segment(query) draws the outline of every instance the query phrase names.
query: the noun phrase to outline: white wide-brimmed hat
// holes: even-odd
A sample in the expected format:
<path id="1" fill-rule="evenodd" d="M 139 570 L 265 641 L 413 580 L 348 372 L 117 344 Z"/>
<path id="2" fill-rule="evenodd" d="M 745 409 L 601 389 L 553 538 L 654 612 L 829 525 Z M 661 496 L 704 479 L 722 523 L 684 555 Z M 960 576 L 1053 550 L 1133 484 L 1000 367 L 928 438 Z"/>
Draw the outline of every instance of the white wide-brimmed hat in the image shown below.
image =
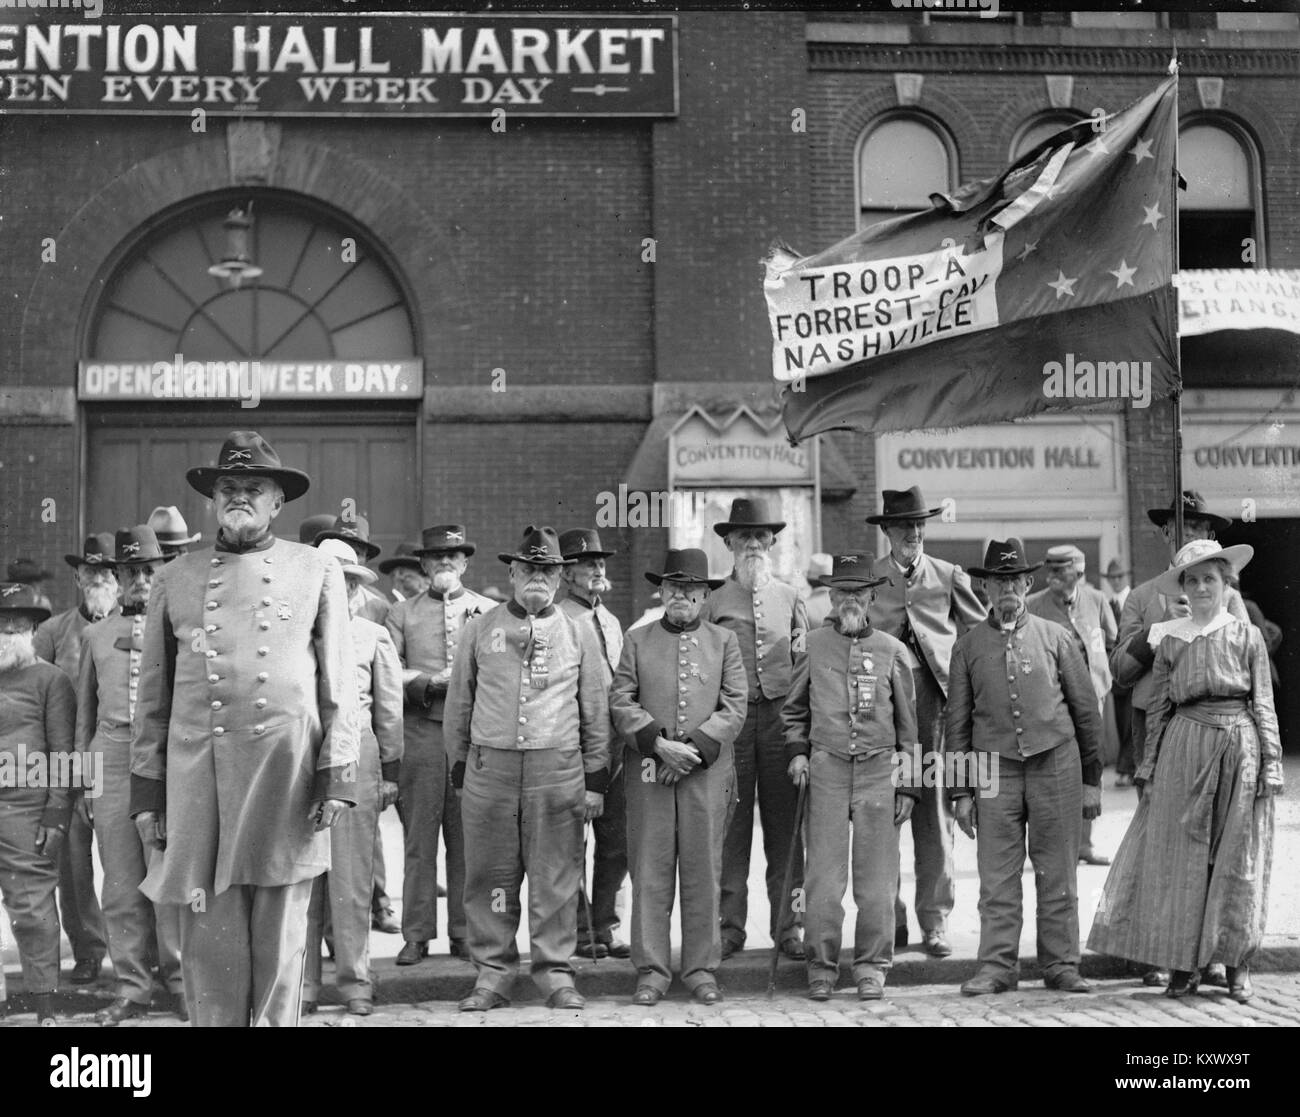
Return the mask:
<path id="1" fill-rule="evenodd" d="M 345 575 L 355 575 L 368 585 L 377 582 L 377 574 L 368 568 L 358 564 L 356 552 L 350 544 L 338 538 L 324 538 L 315 546 L 321 553 L 339 560 Z"/>
<path id="2" fill-rule="evenodd" d="M 1191 567 L 1211 559 L 1219 559 L 1228 563 L 1236 575 L 1253 559 L 1254 550 L 1252 546 L 1244 544 L 1235 545 L 1224 548 L 1215 540 L 1194 540 L 1184 545 L 1175 556 L 1174 565 L 1156 580 L 1156 588 L 1159 593 L 1168 596 L 1179 596 L 1183 592 L 1180 580 L 1183 573 Z"/>

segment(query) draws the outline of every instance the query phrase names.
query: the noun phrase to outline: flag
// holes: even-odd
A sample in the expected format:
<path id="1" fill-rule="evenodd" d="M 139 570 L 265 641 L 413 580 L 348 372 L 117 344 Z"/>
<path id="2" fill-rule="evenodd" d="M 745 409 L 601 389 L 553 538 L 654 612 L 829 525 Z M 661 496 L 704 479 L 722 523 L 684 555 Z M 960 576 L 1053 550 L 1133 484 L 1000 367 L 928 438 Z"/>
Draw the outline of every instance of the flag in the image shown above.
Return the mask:
<path id="1" fill-rule="evenodd" d="M 1175 210 L 1173 187 L 1177 118 L 1176 74 L 1140 101 L 1113 115 L 1091 117 L 1045 140 L 996 178 L 966 185 L 951 195 L 933 195 L 934 208 L 871 226 L 816 255 L 800 258 L 780 247 L 768 254 L 765 285 L 773 343 L 773 375 L 781 383 L 786 429 L 795 441 L 833 428 L 873 432 L 952 427 L 1013 419 L 1047 410 L 1097 406 L 1118 399 L 1141 408 L 1178 386 L 1176 304 L 1172 283 Z"/>

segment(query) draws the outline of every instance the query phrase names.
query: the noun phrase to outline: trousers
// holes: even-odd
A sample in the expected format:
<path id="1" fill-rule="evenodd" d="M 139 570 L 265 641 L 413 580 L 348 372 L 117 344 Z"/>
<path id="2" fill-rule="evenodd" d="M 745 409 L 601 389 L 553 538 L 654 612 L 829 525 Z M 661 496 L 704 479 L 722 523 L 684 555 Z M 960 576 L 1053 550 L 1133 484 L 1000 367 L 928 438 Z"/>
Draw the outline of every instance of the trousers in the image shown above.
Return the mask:
<path id="1" fill-rule="evenodd" d="M 578 919 L 579 942 L 587 942 L 591 930 L 597 942 L 611 943 L 620 925 L 617 903 L 620 891 L 629 869 L 627 804 L 623 778 L 623 745 L 615 736 L 611 741 L 611 750 L 616 752 L 618 759 L 611 767 L 609 784 L 605 794 L 603 814 L 592 822 L 594 849 L 589 914 L 580 892 Z"/>
<path id="2" fill-rule="evenodd" d="M 28 994 L 52 993 L 57 989 L 59 975 L 60 933 L 55 891 L 59 876 L 59 866 L 36 850 L 36 835 L 46 800 L 45 788 L 7 788 L 0 791 L 0 892 L 18 947 L 25 989 Z"/>
<path id="3" fill-rule="evenodd" d="M 478 972 L 476 985 L 507 996 L 519 969 L 519 954 L 516 939 L 522 913 L 520 889 L 526 874 L 529 886 L 529 931 L 532 979 L 545 995 L 575 983 L 570 959 L 576 949 L 576 920 L 584 822 L 585 780 L 579 748 L 504 750 L 471 745 L 464 780 L 462 808 L 466 854 L 464 900 L 469 952 Z"/>
<path id="4" fill-rule="evenodd" d="M 451 939 L 464 939 L 466 931 L 463 897 L 465 877 L 464 842 L 460 805 L 450 781 L 441 723 L 409 715 L 405 719 L 405 749 L 399 776 L 399 813 L 404 829 L 404 874 L 401 930 L 405 941 L 426 941 L 437 937 L 438 844 L 440 831 L 446 848 L 448 933 Z"/>
<path id="5" fill-rule="evenodd" d="M 95 891 L 92 851 L 94 836 L 93 829 L 78 810 L 74 810 L 70 819 L 68 832 L 62 850 L 58 884 L 58 904 L 63 928 L 71 944 L 74 960 L 102 960 L 107 950 L 107 931 L 101 907 Z"/>

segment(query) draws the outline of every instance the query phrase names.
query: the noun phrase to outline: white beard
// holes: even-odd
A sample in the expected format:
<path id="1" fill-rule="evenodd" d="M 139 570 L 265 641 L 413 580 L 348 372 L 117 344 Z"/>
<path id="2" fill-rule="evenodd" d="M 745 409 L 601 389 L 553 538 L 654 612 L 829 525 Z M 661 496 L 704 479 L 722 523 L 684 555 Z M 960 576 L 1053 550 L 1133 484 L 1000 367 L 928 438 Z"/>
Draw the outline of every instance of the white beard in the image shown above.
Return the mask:
<path id="1" fill-rule="evenodd" d="M 762 554 L 737 557 L 734 571 L 737 582 L 747 590 L 751 591 L 764 587 L 771 579 L 771 563 L 769 554 Z"/>
<path id="2" fill-rule="evenodd" d="M 446 570 L 441 570 L 432 575 L 431 584 L 432 588 L 443 594 L 454 591 L 460 584 L 459 577 L 454 571 Z"/>
<path id="3" fill-rule="evenodd" d="M 35 662 L 36 658 L 34 651 L 34 633 L 0 635 L 0 672 L 28 666 Z"/>
<path id="4" fill-rule="evenodd" d="M 856 607 L 847 607 L 842 605 L 837 615 L 838 624 L 841 632 L 850 635 L 859 635 L 867 629 L 869 623 L 866 610 Z"/>
<path id="5" fill-rule="evenodd" d="M 105 616 L 112 611 L 117 601 L 118 591 L 116 586 L 93 585 L 83 590 L 83 600 L 86 610 L 95 616 Z"/>

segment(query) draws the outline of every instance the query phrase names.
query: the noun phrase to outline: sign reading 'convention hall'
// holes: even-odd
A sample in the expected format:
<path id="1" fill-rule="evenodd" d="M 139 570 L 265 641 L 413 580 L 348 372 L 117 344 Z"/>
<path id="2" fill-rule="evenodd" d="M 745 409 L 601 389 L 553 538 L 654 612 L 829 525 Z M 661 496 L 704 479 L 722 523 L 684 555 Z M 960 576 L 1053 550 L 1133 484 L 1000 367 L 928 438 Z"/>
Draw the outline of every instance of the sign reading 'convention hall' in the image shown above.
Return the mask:
<path id="1" fill-rule="evenodd" d="M 677 114 L 675 19 L 669 17 L 567 16 L 342 16 L 323 18 L 204 16 L 132 23 L 95 20 L 11 18 L 0 8 L 0 112 L 175 114 L 199 109 L 220 115 L 331 116 L 345 115 L 482 116 L 498 111 L 536 116 L 669 116 Z"/>

